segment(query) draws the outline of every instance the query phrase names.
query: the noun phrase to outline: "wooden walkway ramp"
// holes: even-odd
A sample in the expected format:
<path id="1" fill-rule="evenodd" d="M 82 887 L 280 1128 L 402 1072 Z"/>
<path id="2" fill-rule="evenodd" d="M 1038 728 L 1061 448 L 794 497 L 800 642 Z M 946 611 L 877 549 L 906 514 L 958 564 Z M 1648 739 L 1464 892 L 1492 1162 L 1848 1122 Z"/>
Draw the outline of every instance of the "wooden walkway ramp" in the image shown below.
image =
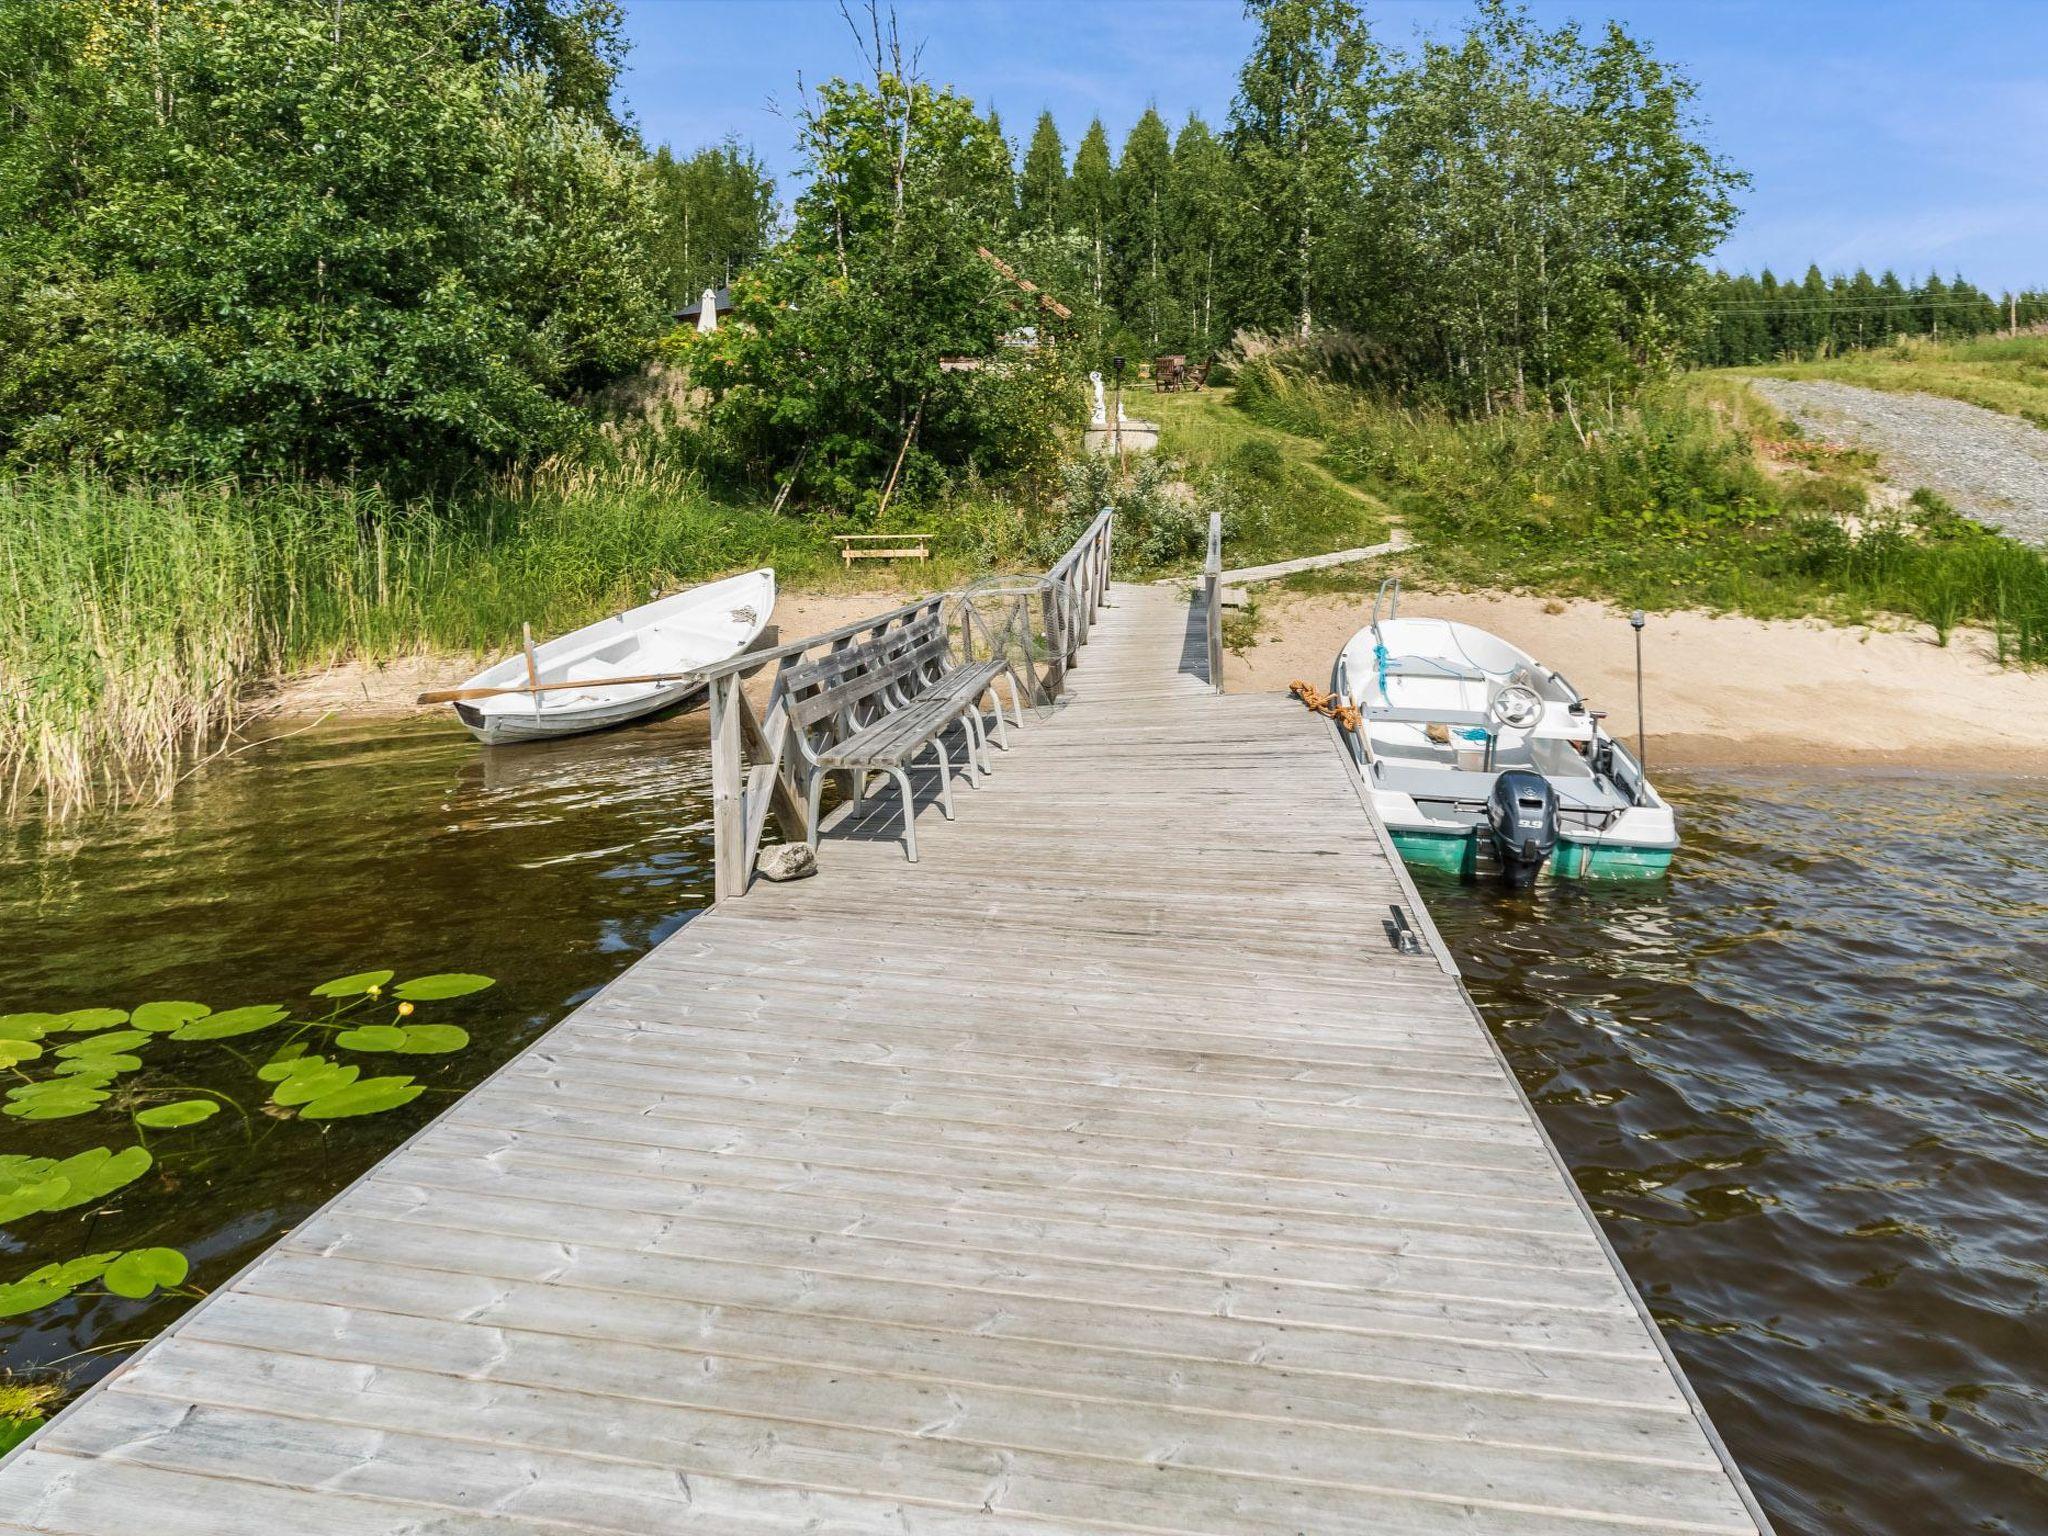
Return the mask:
<path id="1" fill-rule="evenodd" d="M 245 1272 L 0 1468 L 0 1527 L 89 1536 L 721 1532 L 721 1536 L 1014 1533 L 1756 1532 L 1762 1523 L 1454 978 L 1431 957 L 1396 954 L 1380 919 L 1412 897 L 1374 834 L 1323 722 L 1280 697 L 1213 695 L 1202 676 L 1203 638 L 1173 591 L 1117 587 L 1055 717 L 1024 728 L 984 788 L 957 790 L 958 822 L 922 817 L 922 863 L 907 864 L 886 825 L 826 837 L 821 877 L 725 903 L 690 924 Z"/>

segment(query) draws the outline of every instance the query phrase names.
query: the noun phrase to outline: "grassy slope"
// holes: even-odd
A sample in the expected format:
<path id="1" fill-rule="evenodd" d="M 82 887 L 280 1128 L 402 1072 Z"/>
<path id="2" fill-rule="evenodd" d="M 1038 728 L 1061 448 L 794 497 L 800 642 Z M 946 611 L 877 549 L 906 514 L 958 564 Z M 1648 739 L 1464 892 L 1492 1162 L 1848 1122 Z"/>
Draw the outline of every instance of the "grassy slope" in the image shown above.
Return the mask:
<path id="1" fill-rule="evenodd" d="M 1868 388 L 1900 392 L 1921 392 L 1944 396 L 2024 419 L 2048 429 L 2048 336 L 2033 336 L 1954 343 L 1912 342 L 1896 348 L 1875 349 L 1816 361 L 1749 367 L 1729 372 L 1795 379 L 1825 379 Z"/>
<path id="2" fill-rule="evenodd" d="M 1221 388 L 1192 393 L 1127 398 L 1126 411 L 1161 424 L 1160 453 L 1182 462 L 1191 481 L 1218 483 L 1244 510 L 1233 522 L 1225 553 L 1226 565 L 1242 567 L 1373 544 L 1384 540 L 1395 518 L 1384 500 L 1339 478 L 1323 460 L 1326 444 L 1255 419 L 1232 407 L 1232 390 Z"/>
<path id="3" fill-rule="evenodd" d="M 1384 495 L 1420 543 L 1398 561 L 1408 573 L 1449 584 L 1602 598 L 1654 610 L 1695 607 L 1767 617 L 1818 616 L 1846 623 L 1903 615 L 1929 624 L 1942 644 L 1957 624 L 1993 628 L 2000 657 L 2020 664 L 2048 664 L 2048 561 L 2037 551 L 1988 531 L 1923 498 L 1898 519 L 1873 514 L 1865 502 L 1869 457 L 1798 443 L 1755 396 L 1731 378 L 1695 374 L 1660 386 L 1614 416 L 1582 423 L 1535 414 L 1463 420 L 1391 406 L 1340 388 L 1280 375 L 1247 375 L 1239 393 L 1260 418 L 1323 443 L 1323 465 Z M 1351 590 L 1378 582 L 1384 563 L 1289 579 L 1298 588 Z"/>

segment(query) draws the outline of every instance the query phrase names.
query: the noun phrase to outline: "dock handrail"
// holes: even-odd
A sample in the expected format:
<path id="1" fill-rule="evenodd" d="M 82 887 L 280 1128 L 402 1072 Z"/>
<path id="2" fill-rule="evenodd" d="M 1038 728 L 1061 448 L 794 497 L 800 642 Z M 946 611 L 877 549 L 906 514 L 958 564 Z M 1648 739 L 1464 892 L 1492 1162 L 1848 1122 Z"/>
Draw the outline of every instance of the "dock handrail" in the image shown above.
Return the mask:
<path id="1" fill-rule="evenodd" d="M 938 593 L 852 623 L 763 650 L 751 651 L 704 669 L 711 727 L 715 899 L 720 901 L 746 894 L 770 815 L 789 841 L 803 841 L 809 833 L 807 808 L 791 745 L 792 725 L 782 679 L 796 664 L 905 627 L 929 614 L 943 616 L 949 594 Z M 1108 590 L 1114 522 L 1114 510 L 1105 508 L 1044 576 L 1042 598 L 1048 651 L 1045 675 L 1035 683 L 1047 699 L 1057 695 L 1065 673 L 1073 667 Z M 776 668 L 766 708 L 757 715 L 743 688 L 743 677 L 763 667 Z"/>
<path id="2" fill-rule="evenodd" d="M 1221 621 L 1222 527 L 1221 510 L 1211 511 L 1204 574 L 1208 682 L 1217 693 L 1223 692 L 1223 651 Z"/>

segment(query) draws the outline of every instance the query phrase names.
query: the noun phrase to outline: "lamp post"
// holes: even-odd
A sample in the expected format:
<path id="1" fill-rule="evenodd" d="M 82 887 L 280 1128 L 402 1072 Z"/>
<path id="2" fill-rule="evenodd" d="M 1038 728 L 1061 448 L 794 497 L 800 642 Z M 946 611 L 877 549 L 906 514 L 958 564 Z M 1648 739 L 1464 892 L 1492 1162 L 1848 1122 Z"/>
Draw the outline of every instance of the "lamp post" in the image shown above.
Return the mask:
<path id="1" fill-rule="evenodd" d="M 1635 634 L 1636 684 L 1638 712 L 1638 759 L 1640 767 L 1647 769 L 1644 721 L 1644 697 L 1642 635 L 1646 622 L 1644 610 L 1636 609 L 1631 612 L 1629 621 Z"/>
<path id="2" fill-rule="evenodd" d="M 1120 464 L 1122 463 L 1121 428 L 1124 420 L 1121 399 L 1122 379 L 1127 359 L 1120 353 L 1112 357 L 1112 371 L 1114 387 L 1114 400 L 1112 422 L 1114 448 Z"/>

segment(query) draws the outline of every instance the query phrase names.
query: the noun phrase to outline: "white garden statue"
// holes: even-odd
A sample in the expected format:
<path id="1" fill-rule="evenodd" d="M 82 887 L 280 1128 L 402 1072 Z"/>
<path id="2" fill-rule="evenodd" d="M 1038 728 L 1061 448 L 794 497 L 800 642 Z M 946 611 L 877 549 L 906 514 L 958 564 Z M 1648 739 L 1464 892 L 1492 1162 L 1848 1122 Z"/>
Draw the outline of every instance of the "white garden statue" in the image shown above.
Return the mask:
<path id="1" fill-rule="evenodd" d="M 1091 425 L 1097 427 L 1106 426 L 1108 419 L 1101 372 L 1092 370 L 1088 376 L 1092 387 L 1094 403 L 1091 418 Z"/>
<path id="2" fill-rule="evenodd" d="M 717 327 L 716 292 L 711 288 L 706 288 L 701 295 L 700 314 L 697 323 L 697 329 L 700 334 L 714 333 Z"/>

